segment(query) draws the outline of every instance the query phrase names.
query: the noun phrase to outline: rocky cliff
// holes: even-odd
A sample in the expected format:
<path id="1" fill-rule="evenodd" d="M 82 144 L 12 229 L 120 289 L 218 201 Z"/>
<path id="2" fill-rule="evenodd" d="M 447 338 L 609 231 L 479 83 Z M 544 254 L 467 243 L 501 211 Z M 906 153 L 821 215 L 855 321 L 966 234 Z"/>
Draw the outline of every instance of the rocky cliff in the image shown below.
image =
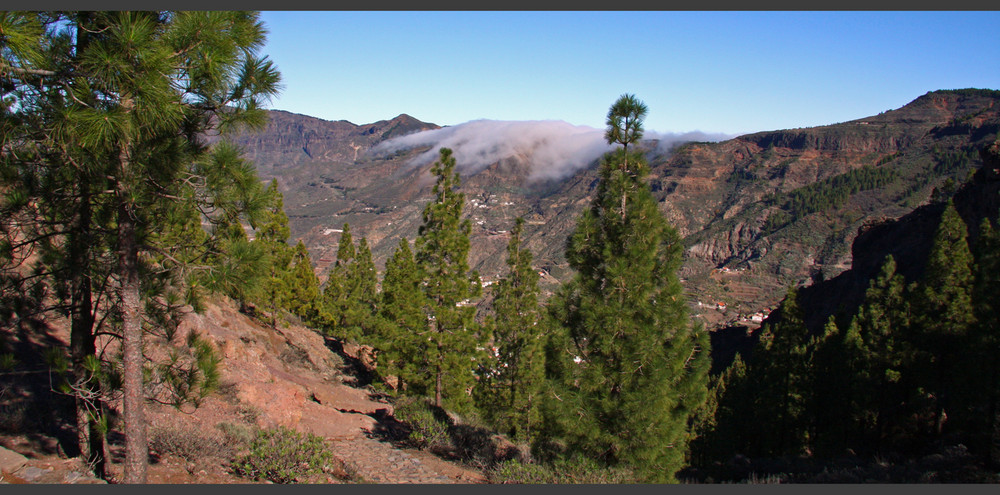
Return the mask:
<path id="1" fill-rule="evenodd" d="M 896 260 L 898 273 L 902 274 L 908 283 L 916 281 L 922 276 L 933 237 L 948 198 L 942 198 L 920 207 L 897 219 L 877 220 L 863 226 L 852 244 L 853 263 L 850 269 L 829 280 L 814 284 L 800 291 L 800 300 L 810 328 L 817 332 L 830 316 L 849 317 L 856 312 L 872 279 L 877 275 L 887 256 L 891 255 Z M 976 241 L 982 219 L 997 220 L 1000 209 L 1000 140 L 980 149 L 983 166 L 950 198 L 967 226 L 970 246 Z"/>

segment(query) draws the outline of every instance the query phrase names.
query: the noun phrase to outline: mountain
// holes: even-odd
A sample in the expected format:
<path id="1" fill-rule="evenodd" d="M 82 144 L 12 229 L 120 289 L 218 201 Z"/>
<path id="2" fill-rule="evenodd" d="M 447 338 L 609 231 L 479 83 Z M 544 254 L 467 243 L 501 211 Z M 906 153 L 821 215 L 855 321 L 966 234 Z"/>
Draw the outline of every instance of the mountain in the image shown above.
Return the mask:
<path id="1" fill-rule="evenodd" d="M 806 323 L 814 332 L 818 332 L 829 316 L 851 317 L 860 305 L 871 280 L 877 276 L 887 256 L 891 256 L 896 260 L 898 273 L 904 276 L 908 283 L 920 280 L 923 275 L 933 238 L 946 205 L 945 198 L 938 198 L 897 219 L 889 219 L 867 225 L 860 231 L 851 247 L 853 258 L 852 267 L 835 277 L 804 288 L 799 294 L 800 303 L 807 317 Z M 996 221 L 1000 212 L 1000 140 L 979 150 L 983 165 L 950 198 L 969 231 L 968 243 L 973 247 L 980 232 L 980 222 L 985 218 Z"/>
<path id="2" fill-rule="evenodd" d="M 286 205 L 301 208 L 305 202 L 323 198 L 323 194 L 316 195 L 315 188 L 338 184 L 340 178 L 351 174 L 357 166 L 357 160 L 374 145 L 391 138 L 426 130 L 437 129 L 436 125 L 422 122 L 404 114 L 391 119 L 364 125 L 356 125 L 343 120 L 334 122 L 278 110 L 269 111 L 268 124 L 259 132 L 238 134 L 233 140 L 243 147 L 246 158 L 254 162 L 262 178 L 278 180 L 280 188 L 284 194 Z"/>
<path id="3" fill-rule="evenodd" d="M 852 266 L 852 242 L 868 225 L 902 217 L 921 205 L 951 194 L 982 164 L 977 150 L 995 139 L 1000 128 L 1000 91 L 969 89 L 928 92 L 901 108 L 847 122 L 817 127 L 753 133 L 721 142 L 692 142 L 667 149 L 654 139 L 642 142 L 651 166 L 650 182 L 663 212 L 684 237 L 686 253 L 682 276 L 694 309 L 712 328 L 734 322 L 741 316 L 774 307 L 790 285 L 808 285 L 835 277 Z M 285 196 L 293 238 L 304 240 L 322 277 L 335 257 L 339 229 L 348 222 L 355 234 L 367 237 L 380 267 L 402 237 L 415 239 L 423 207 L 432 198 L 429 165 L 412 165 L 430 144 L 386 153 L 376 146 L 398 136 L 443 128 L 406 116 L 361 126 L 342 121 L 334 122 L 274 110 L 269 125 L 261 132 L 236 137 L 265 179 L 276 178 Z M 564 243 L 596 187 L 596 158 L 576 165 L 576 171 L 565 177 L 536 180 L 532 175 L 543 153 L 533 148 L 511 152 L 461 176 L 467 214 L 473 223 L 471 264 L 487 282 L 503 275 L 506 233 L 518 215 L 527 218 L 526 241 L 541 272 L 543 293 L 550 293 L 571 274 L 563 256 Z"/>

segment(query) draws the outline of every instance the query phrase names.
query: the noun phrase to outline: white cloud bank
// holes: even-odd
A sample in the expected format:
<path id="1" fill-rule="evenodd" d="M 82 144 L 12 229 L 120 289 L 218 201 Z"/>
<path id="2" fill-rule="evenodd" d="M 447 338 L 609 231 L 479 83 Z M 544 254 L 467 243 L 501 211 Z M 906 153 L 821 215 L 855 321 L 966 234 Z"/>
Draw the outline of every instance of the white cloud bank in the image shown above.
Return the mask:
<path id="1" fill-rule="evenodd" d="M 527 158 L 533 166 L 528 180 L 563 178 L 589 166 L 604 153 L 613 149 L 605 140 L 604 131 L 585 126 L 577 126 L 561 121 L 510 121 L 476 120 L 454 126 L 416 133 L 388 140 L 373 148 L 372 152 L 379 154 L 426 146 L 432 148 L 413 159 L 409 166 L 424 166 L 438 159 L 440 148 L 452 148 L 459 171 L 464 174 L 473 174 L 501 160 L 517 156 Z M 666 153 L 677 144 L 692 141 L 717 141 L 727 139 L 733 136 L 695 132 L 680 134 L 663 134 L 647 131 L 644 137 L 648 139 L 659 139 L 658 151 Z"/>

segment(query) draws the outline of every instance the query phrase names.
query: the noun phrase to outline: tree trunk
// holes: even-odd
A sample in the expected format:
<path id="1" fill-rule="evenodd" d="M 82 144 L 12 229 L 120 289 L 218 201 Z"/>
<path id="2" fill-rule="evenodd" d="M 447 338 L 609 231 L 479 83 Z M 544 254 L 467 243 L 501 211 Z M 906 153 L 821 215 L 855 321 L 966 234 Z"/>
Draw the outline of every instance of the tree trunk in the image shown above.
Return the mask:
<path id="1" fill-rule="evenodd" d="M 81 190 L 81 200 L 77 217 L 77 222 L 70 240 L 69 264 L 72 288 L 71 305 L 72 318 L 71 329 L 71 354 L 73 366 L 73 378 L 78 386 L 82 388 L 75 399 L 77 436 L 79 455 L 91 466 L 98 477 L 105 478 L 103 450 L 104 438 L 91 420 L 89 413 L 92 409 L 99 409 L 99 384 L 92 380 L 91 373 L 84 366 L 85 359 L 96 354 L 94 331 L 95 317 L 93 311 L 93 300 L 92 283 L 89 272 L 90 264 L 90 247 L 92 243 L 91 228 L 91 197 L 85 177 L 78 177 Z"/>
<path id="2" fill-rule="evenodd" d="M 143 410 L 143 358 L 138 256 L 136 237 L 135 212 L 129 201 L 126 188 L 129 165 L 128 156 L 124 147 L 121 153 L 121 174 L 119 184 L 120 203 L 118 213 L 120 295 L 122 310 L 122 327 L 124 356 L 123 367 L 123 411 L 125 442 L 125 455 L 123 483 L 142 484 L 146 482 L 146 474 L 148 450 Z"/>
<path id="3" fill-rule="evenodd" d="M 1000 404 L 998 404 L 998 393 L 1000 393 L 1000 367 L 995 353 L 991 363 L 991 368 L 988 392 L 987 424 L 988 426 L 986 433 L 990 438 L 987 458 L 990 466 L 996 467 L 1000 467 Z"/>
<path id="4" fill-rule="evenodd" d="M 443 407 L 442 402 L 442 370 L 441 359 L 440 356 L 436 365 L 436 369 L 435 398 L 435 404 L 438 408 Z"/>
<path id="5" fill-rule="evenodd" d="M 435 375 L 435 405 L 441 409 L 443 406 L 443 382 L 442 378 L 443 372 L 443 354 L 444 350 L 440 342 L 442 336 L 440 335 L 443 331 L 440 320 L 435 320 L 434 324 L 437 342 L 435 344 L 436 352 Z M 437 307 L 441 307 L 440 301 Z"/>
<path id="6" fill-rule="evenodd" d="M 69 241 L 72 292 L 71 352 L 74 380 L 84 388 L 93 401 L 89 404 L 81 396 L 76 398 L 76 421 L 78 446 L 81 458 L 87 461 L 98 477 L 105 479 L 104 435 L 97 430 L 88 413 L 92 407 L 99 412 L 101 408 L 99 383 L 89 380 L 89 373 L 84 367 L 84 361 L 87 357 L 96 355 L 94 329 L 95 321 L 92 282 L 90 277 L 92 236 L 91 194 L 88 175 L 78 170 L 77 179 L 80 190 L 80 206 L 76 216 L 77 224 Z M 92 13 L 80 12 L 77 21 L 77 55 L 84 53 L 89 45 L 89 32 L 86 28 L 92 18 Z"/>
<path id="7" fill-rule="evenodd" d="M 625 189 L 624 187 L 621 194 L 621 218 L 624 223 L 626 216 L 626 207 L 627 185 Z M 627 144 L 625 144 L 624 147 L 623 174 L 628 174 L 628 159 Z"/>
<path id="8" fill-rule="evenodd" d="M 69 241 L 69 264 L 72 289 L 71 304 L 72 315 L 70 344 L 73 367 L 73 379 L 79 386 L 90 388 L 88 372 L 84 366 L 84 360 L 95 353 L 93 330 L 94 319 L 92 312 L 92 289 L 88 270 L 89 248 L 91 241 L 88 234 L 90 218 L 89 196 L 86 190 L 86 184 L 81 181 L 81 198 L 76 225 Z M 77 409 L 77 426 L 78 442 L 81 458 L 90 459 L 89 424 L 86 401 L 79 395 L 76 399 Z"/>

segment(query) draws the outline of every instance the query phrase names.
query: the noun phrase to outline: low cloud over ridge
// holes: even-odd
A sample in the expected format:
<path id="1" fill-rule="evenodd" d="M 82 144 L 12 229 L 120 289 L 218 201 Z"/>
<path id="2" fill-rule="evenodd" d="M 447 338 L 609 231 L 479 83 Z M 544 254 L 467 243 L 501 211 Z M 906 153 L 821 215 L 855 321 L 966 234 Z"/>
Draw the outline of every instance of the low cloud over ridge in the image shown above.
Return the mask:
<path id="1" fill-rule="evenodd" d="M 613 149 L 604 139 L 604 130 L 585 126 L 576 126 L 563 121 L 512 121 L 476 120 L 454 126 L 420 132 L 388 140 L 373 148 L 372 152 L 379 154 L 426 146 L 432 147 L 411 161 L 410 166 L 425 166 L 438 158 L 440 148 L 452 148 L 460 173 L 473 174 L 500 160 L 515 156 L 529 157 L 533 168 L 528 180 L 564 178 L 590 165 L 604 153 Z M 695 132 L 680 134 L 662 134 L 647 130 L 644 137 L 648 139 L 659 139 L 658 151 L 666 153 L 677 144 L 692 141 L 717 141 L 727 139 L 733 136 Z"/>

